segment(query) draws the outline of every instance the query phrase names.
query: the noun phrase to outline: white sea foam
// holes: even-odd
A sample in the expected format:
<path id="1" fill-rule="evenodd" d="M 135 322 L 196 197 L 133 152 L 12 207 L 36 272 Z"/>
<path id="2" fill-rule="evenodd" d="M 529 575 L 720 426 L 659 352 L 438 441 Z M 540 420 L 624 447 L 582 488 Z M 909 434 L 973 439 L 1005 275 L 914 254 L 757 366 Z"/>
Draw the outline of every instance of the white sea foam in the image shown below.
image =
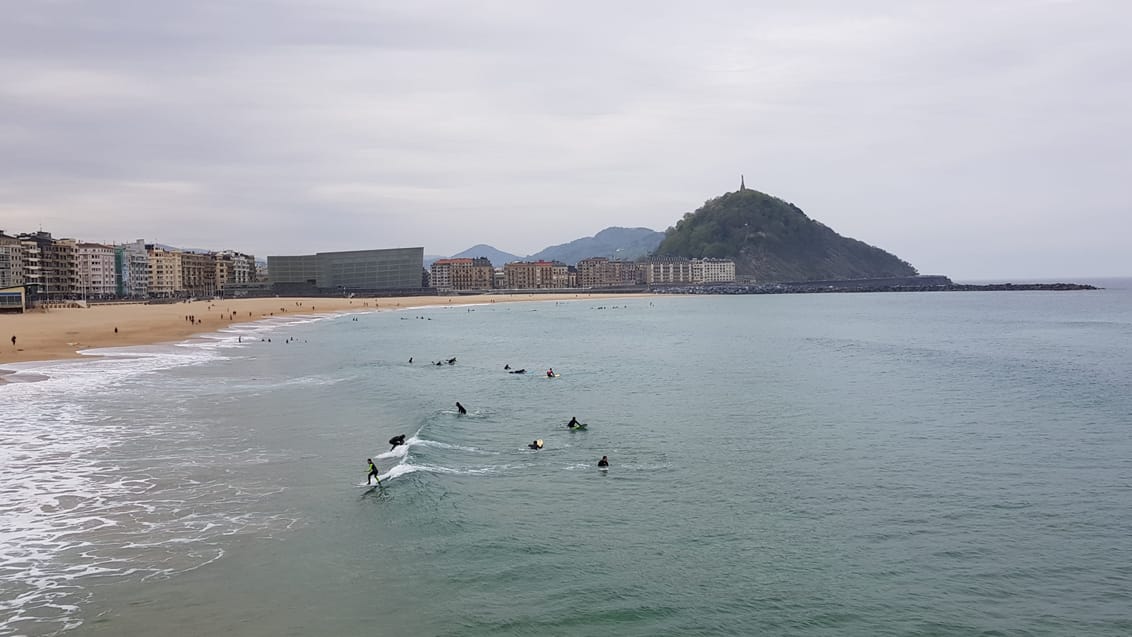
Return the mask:
<path id="1" fill-rule="evenodd" d="M 294 522 L 256 505 L 279 488 L 229 484 L 222 480 L 179 480 L 177 475 L 208 459 L 187 460 L 172 451 L 178 443 L 199 441 L 201 433 L 187 428 L 172 429 L 169 417 L 147 413 L 145 405 L 118 405 L 115 419 L 90 406 L 104 396 L 121 396 L 122 388 L 145 382 L 154 372 L 224 359 L 224 350 L 239 345 L 240 334 L 231 331 L 179 344 L 84 351 L 100 358 L 9 365 L 20 374 L 46 377 L 41 382 L 9 383 L 0 387 L 6 405 L 3 444 L 0 451 L 0 636 L 55 633 L 75 627 L 88 590 L 81 582 L 90 577 L 155 578 L 195 569 L 223 556 L 217 541 L 224 536 L 245 531 L 262 533 Z M 213 462 L 245 464 L 269 461 L 260 450 L 244 449 Z M 126 444 L 154 450 L 142 461 L 116 462 Z M 262 325 L 250 329 L 265 334 Z"/>

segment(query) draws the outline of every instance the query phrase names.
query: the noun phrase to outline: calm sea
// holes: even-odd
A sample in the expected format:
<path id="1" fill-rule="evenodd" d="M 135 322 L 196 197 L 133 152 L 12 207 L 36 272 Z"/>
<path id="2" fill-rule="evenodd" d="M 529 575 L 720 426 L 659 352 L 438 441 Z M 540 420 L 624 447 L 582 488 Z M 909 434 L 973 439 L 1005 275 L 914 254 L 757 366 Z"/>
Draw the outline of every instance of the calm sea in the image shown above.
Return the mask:
<path id="1" fill-rule="evenodd" d="M 1096 292 L 939 293 L 637 298 L 465 306 L 266 321 L 175 346 L 119 350 L 99 360 L 19 366 L 50 380 L 4 385 L 0 454 L 0 635 L 642 635 L 1132 635 L 1132 280 L 1112 280 Z M 364 487 L 367 457 L 384 475 L 381 488 Z M 409 444 L 392 452 L 385 440 L 403 432 Z M 572 415 L 590 426 L 584 432 L 564 427 Z"/>

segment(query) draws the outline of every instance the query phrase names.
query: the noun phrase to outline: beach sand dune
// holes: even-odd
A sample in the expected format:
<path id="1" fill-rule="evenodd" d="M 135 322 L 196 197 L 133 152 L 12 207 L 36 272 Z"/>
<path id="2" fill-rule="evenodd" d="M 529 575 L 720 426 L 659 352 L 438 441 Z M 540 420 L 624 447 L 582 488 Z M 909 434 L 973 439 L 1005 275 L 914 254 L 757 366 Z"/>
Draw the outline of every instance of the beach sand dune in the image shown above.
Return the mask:
<path id="1" fill-rule="evenodd" d="M 54 360 L 80 357 L 79 351 L 94 348 L 129 346 L 181 341 L 198 334 L 213 332 L 233 324 L 280 316 L 352 311 L 360 312 L 394 310 L 412 307 L 503 302 L 572 300 L 624 297 L 623 295 L 576 293 L 572 294 L 500 294 L 469 296 L 439 296 L 368 298 L 296 298 L 276 297 L 245 299 L 203 300 L 162 304 L 127 303 L 123 304 L 99 304 L 86 308 L 35 310 L 22 314 L 0 314 L 0 367 L 7 363 Z"/>

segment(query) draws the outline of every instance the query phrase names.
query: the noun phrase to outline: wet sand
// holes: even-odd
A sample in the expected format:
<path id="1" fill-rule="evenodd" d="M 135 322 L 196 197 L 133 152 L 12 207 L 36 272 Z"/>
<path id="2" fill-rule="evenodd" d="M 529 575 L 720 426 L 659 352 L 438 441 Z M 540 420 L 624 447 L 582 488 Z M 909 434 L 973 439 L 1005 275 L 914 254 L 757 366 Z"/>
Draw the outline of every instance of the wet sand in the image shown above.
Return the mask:
<path id="1" fill-rule="evenodd" d="M 626 298 L 623 294 L 580 293 L 574 294 L 509 294 L 372 298 L 293 298 L 277 297 L 246 299 L 203 300 L 162 304 L 102 304 L 89 307 L 30 311 L 23 314 L 0 314 L 0 369 L 9 363 L 55 360 L 80 357 L 79 351 L 94 348 L 131 346 L 181 341 L 198 334 L 214 332 L 229 325 L 279 316 L 344 312 L 386 311 L 415 307 L 533 301 L 551 301 L 612 298 Z M 0 383 L 5 373 L 0 371 Z"/>

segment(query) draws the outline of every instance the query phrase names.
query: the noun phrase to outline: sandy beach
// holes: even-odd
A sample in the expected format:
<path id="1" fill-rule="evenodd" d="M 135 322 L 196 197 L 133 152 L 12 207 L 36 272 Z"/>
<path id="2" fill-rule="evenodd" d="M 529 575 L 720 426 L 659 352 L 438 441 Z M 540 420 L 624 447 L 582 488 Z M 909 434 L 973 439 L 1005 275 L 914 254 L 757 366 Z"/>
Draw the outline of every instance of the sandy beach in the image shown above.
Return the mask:
<path id="1" fill-rule="evenodd" d="M 624 294 L 578 293 L 574 294 L 500 294 L 465 296 L 430 296 L 374 298 L 294 298 L 276 297 L 244 299 L 203 300 L 162 304 L 110 304 L 81 308 L 35 310 L 20 314 L 0 314 L 0 368 L 7 363 L 54 360 L 80 357 L 79 351 L 94 348 L 117 347 L 181 341 L 198 334 L 214 332 L 229 325 L 279 316 L 341 312 L 389 311 L 413 307 L 536 301 L 553 301 L 610 298 L 625 298 Z"/>

